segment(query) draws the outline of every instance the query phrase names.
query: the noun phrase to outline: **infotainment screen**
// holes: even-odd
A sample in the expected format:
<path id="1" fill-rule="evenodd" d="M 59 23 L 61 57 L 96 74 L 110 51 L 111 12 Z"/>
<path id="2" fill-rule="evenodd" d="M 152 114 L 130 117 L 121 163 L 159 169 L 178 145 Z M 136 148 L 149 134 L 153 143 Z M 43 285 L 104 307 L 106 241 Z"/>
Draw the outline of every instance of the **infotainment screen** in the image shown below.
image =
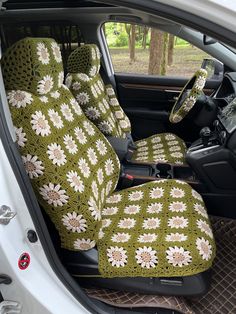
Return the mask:
<path id="1" fill-rule="evenodd" d="M 236 98 L 234 98 L 220 113 L 218 117 L 228 132 L 231 133 L 236 129 Z"/>

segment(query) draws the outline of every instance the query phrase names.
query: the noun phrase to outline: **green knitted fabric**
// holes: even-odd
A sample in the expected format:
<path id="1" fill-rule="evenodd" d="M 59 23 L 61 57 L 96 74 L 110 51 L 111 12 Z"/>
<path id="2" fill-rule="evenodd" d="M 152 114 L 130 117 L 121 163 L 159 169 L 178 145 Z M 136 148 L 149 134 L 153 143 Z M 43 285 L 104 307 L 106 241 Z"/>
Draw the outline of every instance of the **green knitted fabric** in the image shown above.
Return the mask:
<path id="1" fill-rule="evenodd" d="M 169 119 L 171 123 L 177 123 L 181 121 L 188 114 L 195 104 L 197 100 L 197 99 L 202 93 L 202 91 L 205 85 L 207 77 L 207 71 L 204 69 L 200 69 L 194 74 L 193 78 L 190 79 L 185 86 L 182 92 L 179 96 L 178 99 L 172 109 Z M 179 108 L 178 105 L 181 100 L 181 98 L 187 86 L 192 89 L 188 96 L 181 105 Z"/>
<path id="2" fill-rule="evenodd" d="M 106 200 L 106 204 L 102 212 L 102 227 L 98 244 L 99 258 L 99 268 L 103 277 L 134 277 L 138 276 L 145 277 L 168 277 L 193 275 L 204 271 L 211 267 L 215 254 L 215 246 L 212 232 L 204 204 L 200 195 L 185 182 L 174 180 L 161 180 L 134 187 L 114 193 Z"/>
<path id="3" fill-rule="evenodd" d="M 84 45 L 74 50 L 68 58 L 68 74 L 66 78 L 66 84 L 73 94 L 82 108 L 85 114 L 106 136 L 110 136 L 122 138 L 126 138 L 126 133 L 130 133 L 130 122 L 119 105 L 117 109 L 117 101 L 116 97 L 113 97 L 114 92 L 110 85 L 108 88 L 106 88 L 99 73 L 100 65 L 100 53 L 96 45 Z M 116 109 L 112 110 L 110 109 L 116 107 Z"/>
<path id="4" fill-rule="evenodd" d="M 41 97 L 36 94 L 35 89 L 37 82 L 35 77 L 31 92 L 29 85 L 25 84 L 27 92 L 23 89 L 25 81 L 29 82 L 25 75 L 25 69 L 18 66 L 19 59 L 23 65 L 30 59 L 32 68 L 41 69 L 42 76 L 50 76 L 57 78 L 61 69 L 53 55 L 52 47 L 57 44 L 52 39 L 34 39 L 28 38 L 22 40 L 8 50 L 2 60 L 3 75 L 8 88 L 7 96 L 16 132 L 21 155 L 27 172 L 30 178 L 39 203 L 44 208 L 58 230 L 61 238 L 62 247 L 72 250 L 86 250 L 95 246 L 100 228 L 101 211 L 107 195 L 115 189 L 120 171 L 118 158 L 106 139 L 86 117 L 78 104 L 67 87 L 63 85 L 55 91 Z M 35 52 L 39 46 L 47 50 L 50 57 L 49 63 L 43 64 Z M 58 74 L 54 71 L 52 76 L 51 69 L 59 69 Z M 21 90 L 12 89 L 10 83 L 14 87 L 21 87 Z M 38 81 L 43 80 L 38 74 Z"/>
<path id="5" fill-rule="evenodd" d="M 66 84 L 78 101 L 87 117 L 107 136 L 120 137 L 125 138 L 131 131 L 131 125 L 129 120 L 119 103 L 113 88 L 110 84 L 105 86 L 99 73 L 100 63 L 100 54 L 97 46 L 92 44 L 88 44 L 74 50 L 71 54 L 68 60 L 68 72 Z M 158 135 L 154 135 L 146 139 L 135 142 L 137 148 L 132 157 L 132 162 L 145 163 L 153 163 L 164 162 L 175 164 L 185 164 L 186 145 L 183 140 L 175 135 L 167 133 Z M 91 68 L 95 63 L 97 71 L 92 71 L 91 72 Z M 97 74 L 91 75 L 92 72 Z M 79 72 L 79 70 L 85 72 Z"/>
<path id="6" fill-rule="evenodd" d="M 161 133 L 163 134 L 154 135 L 145 139 L 135 142 L 137 149 L 134 153 L 132 157 L 132 161 L 143 163 L 166 163 L 177 164 L 181 165 L 185 164 L 186 145 L 179 137 L 173 134 L 169 133 Z"/>

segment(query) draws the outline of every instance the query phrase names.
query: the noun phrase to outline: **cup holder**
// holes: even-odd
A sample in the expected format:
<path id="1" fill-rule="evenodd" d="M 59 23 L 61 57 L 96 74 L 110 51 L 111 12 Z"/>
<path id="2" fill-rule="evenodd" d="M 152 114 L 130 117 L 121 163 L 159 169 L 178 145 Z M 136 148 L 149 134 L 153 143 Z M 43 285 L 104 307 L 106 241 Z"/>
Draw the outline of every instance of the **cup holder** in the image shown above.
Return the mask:
<path id="1" fill-rule="evenodd" d="M 173 170 L 171 166 L 172 165 L 166 164 L 160 164 L 156 165 L 156 171 L 155 176 L 159 178 L 166 178 L 170 179 L 173 178 Z"/>

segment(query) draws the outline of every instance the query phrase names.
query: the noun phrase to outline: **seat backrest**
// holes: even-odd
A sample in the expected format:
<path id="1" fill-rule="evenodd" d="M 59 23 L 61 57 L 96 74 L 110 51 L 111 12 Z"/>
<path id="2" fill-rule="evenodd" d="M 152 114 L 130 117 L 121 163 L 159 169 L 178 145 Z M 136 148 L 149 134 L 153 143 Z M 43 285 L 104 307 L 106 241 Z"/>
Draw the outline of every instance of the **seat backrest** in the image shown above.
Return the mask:
<path id="1" fill-rule="evenodd" d="M 66 84 L 77 100 L 86 115 L 102 132 L 106 136 L 110 136 L 122 138 L 126 138 L 127 134 L 131 134 L 131 126 L 128 118 L 119 104 L 114 91 L 111 85 L 105 85 L 99 73 L 100 67 L 100 52 L 97 46 L 93 44 L 86 44 L 74 50 L 69 56 L 67 66 L 68 73 L 66 79 Z"/>
<path id="2" fill-rule="evenodd" d="M 119 161 L 114 151 L 104 136 L 86 117 L 75 99 L 69 90 L 63 83 L 64 74 L 61 59 L 60 48 L 54 40 L 42 38 L 26 38 L 21 40 L 8 49 L 2 59 L 1 63 L 8 100 L 17 137 L 20 153 L 38 200 L 47 213 L 58 230 L 63 248 L 74 250 L 87 250 L 94 247 L 99 236 L 101 214 L 101 210 L 108 195 L 115 189 L 119 176 L 120 168 Z"/>

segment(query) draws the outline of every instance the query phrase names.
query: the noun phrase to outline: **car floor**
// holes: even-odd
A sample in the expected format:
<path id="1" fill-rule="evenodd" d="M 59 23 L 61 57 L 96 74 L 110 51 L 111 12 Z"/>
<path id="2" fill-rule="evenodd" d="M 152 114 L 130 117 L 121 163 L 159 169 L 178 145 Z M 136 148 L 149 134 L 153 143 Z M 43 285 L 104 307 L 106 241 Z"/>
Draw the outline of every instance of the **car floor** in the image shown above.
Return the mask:
<path id="1" fill-rule="evenodd" d="M 149 309 L 159 308 L 170 309 L 172 314 L 175 311 L 186 314 L 231 314 L 236 313 L 236 220 L 228 219 L 219 217 L 211 216 L 211 222 L 215 237 L 217 248 L 217 255 L 212 270 L 212 281 L 211 288 L 207 294 L 201 297 L 195 298 L 190 298 L 166 296 L 146 295 L 135 293 L 96 288 L 90 289 L 86 289 L 86 293 L 92 298 L 99 300 L 115 307 Z"/>

